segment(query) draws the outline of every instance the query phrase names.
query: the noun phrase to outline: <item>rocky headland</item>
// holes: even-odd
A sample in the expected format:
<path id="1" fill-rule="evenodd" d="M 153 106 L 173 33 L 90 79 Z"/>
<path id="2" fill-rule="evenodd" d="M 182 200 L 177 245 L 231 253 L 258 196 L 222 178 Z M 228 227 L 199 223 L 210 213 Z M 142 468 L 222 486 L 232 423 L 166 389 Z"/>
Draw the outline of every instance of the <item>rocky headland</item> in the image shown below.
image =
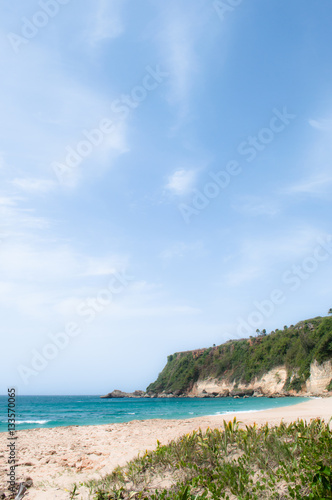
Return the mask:
<path id="1" fill-rule="evenodd" d="M 327 397 L 332 395 L 332 317 L 316 317 L 267 334 L 265 330 L 256 332 L 255 336 L 246 339 L 232 340 L 218 346 L 176 353 L 167 357 L 167 363 L 155 382 L 149 385 L 146 391 L 137 390 L 132 393 L 115 390 L 101 398 L 168 398 L 185 397 L 210 398 L 231 397 L 235 398 L 258 397 L 284 397 L 288 396 L 311 397 Z"/>

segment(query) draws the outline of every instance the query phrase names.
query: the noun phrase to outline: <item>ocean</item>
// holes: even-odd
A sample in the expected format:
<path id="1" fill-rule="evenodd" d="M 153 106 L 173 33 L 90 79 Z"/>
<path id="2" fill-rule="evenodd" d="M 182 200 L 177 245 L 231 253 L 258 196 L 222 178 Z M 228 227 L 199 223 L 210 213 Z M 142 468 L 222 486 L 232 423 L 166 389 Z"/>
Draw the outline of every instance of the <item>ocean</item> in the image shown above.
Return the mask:
<path id="1" fill-rule="evenodd" d="M 128 399 L 102 399 L 98 396 L 16 396 L 16 430 L 38 428 L 46 428 L 75 425 L 94 425 L 124 422 L 135 420 L 153 419 L 157 418 L 164 419 L 185 419 L 208 415 L 222 415 L 234 412 L 253 412 L 296 404 L 306 400 L 306 398 L 247 398 L 243 399 L 223 398 L 211 399 L 189 398 Z M 8 430 L 7 411 L 7 396 L 0 396 L 0 433 Z"/>

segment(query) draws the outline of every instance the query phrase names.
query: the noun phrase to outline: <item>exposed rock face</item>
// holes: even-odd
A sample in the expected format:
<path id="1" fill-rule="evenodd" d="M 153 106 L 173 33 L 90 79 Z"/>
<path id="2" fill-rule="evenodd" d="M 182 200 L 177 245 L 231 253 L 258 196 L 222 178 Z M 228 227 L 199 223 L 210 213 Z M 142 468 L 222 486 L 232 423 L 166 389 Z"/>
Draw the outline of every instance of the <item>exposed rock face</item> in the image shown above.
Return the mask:
<path id="1" fill-rule="evenodd" d="M 259 379 L 255 378 L 253 382 L 246 384 L 240 383 L 236 385 L 235 381 L 231 382 L 226 379 L 222 380 L 210 379 L 197 381 L 188 395 L 191 396 L 198 397 L 202 394 L 207 393 L 216 393 L 219 395 L 224 396 L 228 395 L 233 396 L 238 395 L 238 396 L 263 394 L 268 395 L 282 392 L 287 378 L 287 371 L 284 365 L 273 369 L 266 373 Z"/>
<path id="2" fill-rule="evenodd" d="M 327 392 L 326 389 L 332 378 L 332 362 L 328 361 L 320 365 L 315 360 L 311 365 L 311 375 L 305 385 L 304 390 L 299 393 L 292 391 L 285 391 L 284 386 L 288 375 L 286 366 L 276 367 L 265 374 L 260 378 L 256 378 L 251 383 L 247 384 L 231 382 L 227 379 L 219 380 L 211 378 L 204 380 L 198 380 L 188 394 L 188 396 L 195 397 L 206 397 L 207 393 L 211 398 L 213 395 L 220 396 L 244 397 L 249 396 L 260 397 L 264 396 L 273 397 L 312 395 L 321 395 Z M 290 378 L 296 377 L 297 373 L 293 373 Z"/>
<path id="3" fill-rule="evenodd" d="M 316 395 L 323 393 L 330 382 L 332 378 L 332 364 L 331 360 L 327 361 L 320 365 L 319 365 L 316 360 L 311 364 L 310 370 L 311 374 L 309 378 L 306 383 L 306 391 Z"/>
<path id="4" fill-rule="evenodd" d="M 232 397 L 236 398 L 241 397 L 276 397 L 314 395 L 323 395 L 327 393 L 326 389 L 332 378 L 332 360 L 327 361 L 320 365 L 315 359 L 310 368 L 311 373 L 310 377 L 303 386 L 303 390 L 298 393 L 293 390 L 285 392 L 284 387 L 288 376 L 290 376 L 290 380 L 297 376 L 297 370 L 290 374 L 288 374 L 286 366 L 280 366 L 273 369 L 266 373 L 261 378 L 256 378 L 248 384 L 231 382 L 225 378 L 221 380 L 211 378 L 195 382 L 190 390 L 186 392 L 177 390 L 173 393 L 169 391 L 158 393 L 137 390 L 132 393 L 126 393 L 119 390 L 116 390 L 100 398 L 162 398 L 185 397 L 213 398 L 218 397 Z"/>

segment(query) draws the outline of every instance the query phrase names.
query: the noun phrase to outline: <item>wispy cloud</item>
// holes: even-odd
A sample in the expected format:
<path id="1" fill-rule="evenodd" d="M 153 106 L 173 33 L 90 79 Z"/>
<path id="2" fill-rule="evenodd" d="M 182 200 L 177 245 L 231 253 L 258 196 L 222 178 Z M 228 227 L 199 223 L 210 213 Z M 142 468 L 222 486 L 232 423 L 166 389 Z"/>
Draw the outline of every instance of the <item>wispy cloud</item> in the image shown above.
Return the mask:
<path id="1" fill-rule="evenodd" d="M 203 244 L 200 240 L 196 242 L 192 243 L 179 242 L 175 243 L 164 250 L 162 252 L 160 255 L 161 259 L 166 261 L 170 261 L 174 259 L 183 259 L 186 255 L 190 254 L 197 255 L 201 255 L 203 250 Z"/>
<path id="2" fill-rule="evenodd" d="M 331 190 L 332 179 L 332 175 L 323 173 L 309 178 L 301 181 L 286 188 L 284 191 L 285 194 L 295 194 L 312 195 L 314 196 L 323 194 Z"/>
<path id="3" fill-rule="evenodd" d="M 190 101 L 192 92 L 195 82 L 195 77 L 198 73 L 200 66 L 196 48 L 202 29 L 202 18 L 197 9 L 198 5 L 193 4 L 188 8 L 183 8 L 175 2 L 169 2 L 166 8 L 162 8 L 161 17 L 160 33 L 158 39 L 160 48 L 161 56 L 165 63 L 170 74 L 168 99 L 169 103 L 177 109 L 178 120 L 173 129 L 177 129 L 187 117 L 190 112 Z"/>
<path id="4" fill-rule="evenodd" d="M 0 169 L 4 168 L 5 166 L 5 161 L 2 153 L 0 151 Z"/>
<path id="5" fill-rule="evenodd" d="M 169 64 L 172 74 L 172 88 L 171 101 L 176 102 L 186 101 L 190 92 L 190 88 L 192 84 L 192 75 L 197 65 L 193 43 L 193 36 L 187 23 L 177 16 L 170 20 L 166 30 L 164 39 L 167 46 Z"/>
<path id="6" fill-rule="evenodd" d="M 332 178 L 331 167 L 332 145 L 331 141 L 332 123 L 332 118 L 321 118 L 319 119 L 311 119 L 307 121 L 313 129 L 311 140 L 308 140 L 304 151 L 303 159 L 301 157 L 301 174 L 296 182 L 285 187 L 280 194 L 292 195 L 313 196 L 318 196 L 329 195 L 331 188 Z"/>
<path id="7" fill-rule="evenodd" d="M 231 259 L 227 260 L 227 266 L 230 270 L 226 272 L 225 281 L 227 285 L 236 287 L 244 283 L 255 283 L 258 279 L 261 284 L 267 275 L 271 272 L 271 265 L 272 261 L 275 269 L 282 268 L 290 262 L 294 264 L 300 259 L 310 254 L 317 243 L 319 237 L 323 237 L 324 233 L 312 226 L 305 225 L 288 231 L 278 238 L 274 237 L 273 239 L 265 237 L 246 238 L 242 241 L 238 252 L 234 252 Z"/>
<path id="8" fill-rule="evenodd" d="M 331 131 L 332 129 L 332 119 L 317 119 L 319 120 L 313 119 L 311 119 L 307 122 L 314 128 L 323 131 Z"/>
<path id="9" fill-rule="evenodd" d="M 96 13 L 93 25 L 89 34 L 90 44 L 95 45 L 105 40 L 119 37 L 124 32 L 124 27 L 121 15 L 121 9 L 124 3 L 124 0 L 99 0 L 96 5 Z"/>
<path id="10" fill-rule="evenodd" d="M 0 295 L 0 307 L 9 305 L 20 313 L 50 321 L 54 320 L 53 315 L 60 311 L 59 304 L 66 303 L 75 304 L 84 298 L 96 295 L 100 288 L 106 286 L 109 275 L 122 271 L 124 259 L 114 256 L 94 258 L 76 251 L 71 245 L 59 242 L 45 241 L 40 242 L 36 237 L 29 245 L 7 239 L 5 243 L 0 246 L 0 273 L 2 277 L 2 283 L 6 285 Z M 75 307 L 70 312 L 75 315 Z M 67 307 L 66 313 L 70 313 Z"/>
<path id="11" fill-rule="evenodd" d="M 44 217 L 38 216 L 34 210 L 30 208 L 23 207 L 21 198 L 17 196 L 4 196 L 0 198 L 0 215 L 1 225 L 5 230 L 7 235 L 16 240 L 18 238 L 24 237 L 28 242 L 33 236 L 33 230 L 44 230 L 50 226 L 50 221 Z"/>
<path id="12" fill-rule="evenodd" d="M 111 255 L 106 257 L 100 258 L 87 258 L 85 263 L 83 273 L 82 271 L 82 276 L 107 276 L 115 273 L 126 268 L 128 265 L 128 258 L 121 256 L 117 256 Z"/>
<path id="13" fill-rule="evenodd" d="M 90 132 L 98 128 L 102 120 L 108 119 L 114 122 L 112 132 L 106 134 L 101 144 L 93 148 L 91 155 L 83 159 L 85 172 L 88 178 L 91 173 L 102 172 L 112 166 L 116 157 L 129 150 L 126 138 L 126 118 L 120 119 L 111 109 L 111 103 L 117 95 L 110 87 L 107 94 L 103 94 L 79 78 L 72 77 L 70 65 L 52 65 L 50 61 L 59 60 L 59 53 L 51 46 L 31 43 L 28 48 L 30 57 L 22 59 L 21 64 L 17 65 L 17 61 L 8 50 L 3 52 L 3 62 L 9 70 L 0 83 L 0 91 L 4 96 L 1 115 L 7 117 L 2 130 L 2 139 L 6 145 L 5 158 L 10 167 L 0 169 L 7 172 L 7 177 L 12 180 L 16 188 L 28 192 L 46 192 L 52 189 L 52 184 L 46 182 L 48 174 L 50 181 L 57 181 L 51 165 L 56 162 L 63 163 L 68 153 L 67 148 L 75 148 L 81 141 L 85 140 L 84 131 Z M 17 95 L 17 85 L 18 81 L 24 81 L 24 85 Z M 44 84 L 44 74 L 48 74 L 48 83 Z M 77 173 L 82 173 L 83 169 L 78 167 Z M 3 163 L 0 155 L 0 168 Z M 18 139 L 21 147 L 17 149 Z"/>
<path id="14" fill-rule="evenodd" d="M 55 189 L 57 185 L 57 183 L 51 180 L 32 178 L 16 178 L 12 182 L 11 181 L 12 185 L 20 190 L 30 193 L 37 193 L 35 194 L 42 193 L 46 193 Z"/>
<path id="15" fill-rule="evenodd" d="M 267 200 L 256 197 L 247 196 L 232 205 L 232 207 L 235 211 L 240 213 L 246 216 L 253 216 L 251 217 L 260 216 L 273 216 L 279 213 L 280 210 L 275 202 L 270 200 Z"/>
<path id="16" fill-rule="evenodd" d="M 168 179 L 166 186 L 165 186 L 168 191 L 175 195 L 181 196 L 185 195 L 190 192 L 193 188 L 196 178 L 197 174 L 195 170 L 178 169 Z"/>

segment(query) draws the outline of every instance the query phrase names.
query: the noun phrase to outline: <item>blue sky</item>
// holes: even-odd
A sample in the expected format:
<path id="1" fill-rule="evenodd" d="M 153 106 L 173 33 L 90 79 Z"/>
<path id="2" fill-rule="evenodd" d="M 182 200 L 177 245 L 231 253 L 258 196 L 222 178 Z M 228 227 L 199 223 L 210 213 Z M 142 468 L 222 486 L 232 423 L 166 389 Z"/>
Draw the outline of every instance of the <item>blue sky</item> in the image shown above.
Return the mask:
<path id="1" fill-rule="evenodd" d="M 157 377 L 169 353 L 198 348 L 253 334 L 257 328 L 270 331 L 316 315 L 325 315 L 332 305 L 331 154 L 332 111 L 331 2 L 276 1 L 146 0 L 80 0 L 20 0 L 1 7 L 0 52 L 2 61 L 0 167 L 0 303 L 2 339 L 1 392 L 14 385 L 21 394 L 101 394 L 117 388 L 126 390 L 143 389 Z"/>

